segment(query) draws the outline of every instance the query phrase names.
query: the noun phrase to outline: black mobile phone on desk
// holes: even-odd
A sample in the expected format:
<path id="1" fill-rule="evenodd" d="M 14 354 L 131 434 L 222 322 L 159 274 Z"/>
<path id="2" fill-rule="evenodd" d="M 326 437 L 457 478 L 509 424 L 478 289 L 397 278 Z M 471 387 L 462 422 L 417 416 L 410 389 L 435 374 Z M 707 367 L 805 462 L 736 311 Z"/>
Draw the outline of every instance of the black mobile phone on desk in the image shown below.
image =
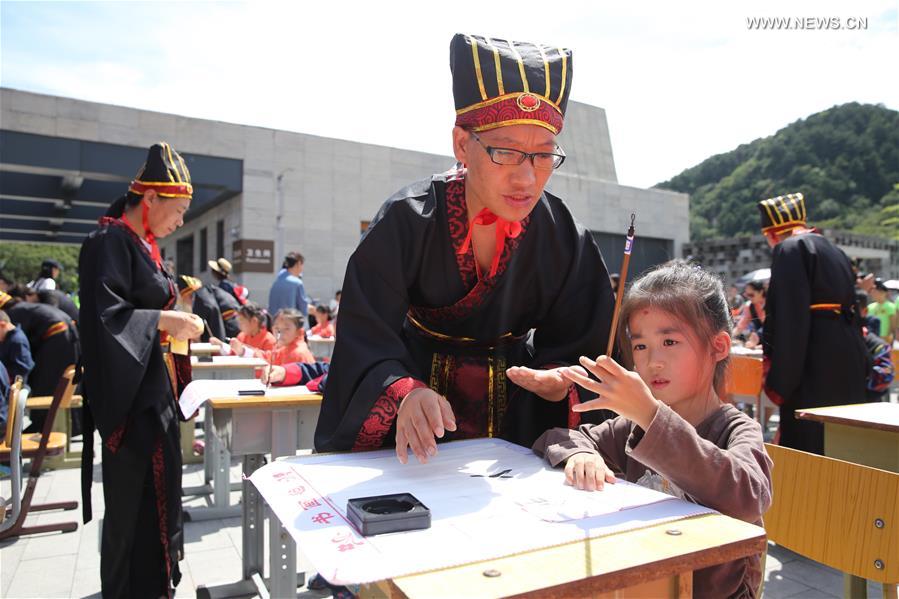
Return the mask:
<path id="1" fill-rule="evenodd" d="M 265 389 L 246 389 L 244 390 L 238 390 L 238 396 L 265 396 Z"/>

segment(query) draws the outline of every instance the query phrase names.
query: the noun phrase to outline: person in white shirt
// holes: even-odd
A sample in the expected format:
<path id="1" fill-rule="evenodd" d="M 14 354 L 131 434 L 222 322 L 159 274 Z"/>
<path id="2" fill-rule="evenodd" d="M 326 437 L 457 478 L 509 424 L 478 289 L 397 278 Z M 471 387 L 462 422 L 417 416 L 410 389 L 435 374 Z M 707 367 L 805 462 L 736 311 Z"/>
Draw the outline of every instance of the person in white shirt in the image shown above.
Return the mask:
<path id="1" fill-rule="evenodd" d="M 53 290 L 57 289 L 56 279 L 59 275 L 62 269 L 61 265 L 56 261 L 51 259 L 47 259 L 42 262 L 40 273 L 36 279 L 27 285 L 36 291 L 49 290 Z"/>

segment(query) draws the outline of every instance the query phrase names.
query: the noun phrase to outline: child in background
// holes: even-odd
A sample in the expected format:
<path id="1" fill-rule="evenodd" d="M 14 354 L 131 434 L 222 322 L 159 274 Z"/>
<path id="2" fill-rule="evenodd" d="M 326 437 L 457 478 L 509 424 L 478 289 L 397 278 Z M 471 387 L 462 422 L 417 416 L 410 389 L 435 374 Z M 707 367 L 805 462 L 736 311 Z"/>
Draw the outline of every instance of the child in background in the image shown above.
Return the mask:
<path id="1" fill-rule="evenodd" d="M 270 350 L 254 350 L 251 355 L 264 359 L 274 365 L 281 365 L 293 363 L 313 363 L 315 360 L 305 341 L 304 317 L 297 309 L 286 308 L 279 311 L 276 316 L 273 329 L 277 340 L 275 347 Z"/>
<path id="2" fill-rule="evenodd" d="M 714 276 L 679 260 L 651 270 L 629 289 L 621 309 L 619 342 L 625 361 L 637 371 L 628 370 L 604 355 L 595 360 L 581 357 L 581 366 L 561 370 L 564 377 L 600 396 L 596 399 L 574 406 L 575 412 L 609 408 L 620 415 L 599 425 L 583 425 L 576 430 L 552 429 L 543 434 L 532 447 L 554 466 L 565 464 L 566 482 L 580 489 L 599 490 L 619 477 L 709 507 L 734 518 L 761 525 L 763 515 L 771 503 L 771 462 L 765 451 L 761 429 L 755 421 L 721 399 L 730 350 L 730 310 L 720 281 Z M 759 554 L 694 572 L 693 585 L 697 597 L 756 597 L 763 574 Z M 589 370 L 599 381 L 588 378 Z"/>
<path id="3" fill-rule="evenodd" d="M 317 324 L 310 330 L 310 336 L 315 336 L 323 338 L 333 338 L 335 334 L 334 326 L 332 320 L 332 314 L 330 308 L 323 304 L 315 306 L 314 312 Z"/>
<path id="4" fill-rule="evenodd" d="M 218 344 L 223 355 L 228 355 L 232 353 L 238 356 L 252 357 L 255 350 L 267 351 L 274 349 L 276 342 L 275 336 L 269 330 L 269 317 L 267 312 L 257 304 L 250 302 L 240 307 L 237 317 L 240 333 L 227 344 L 214 337 L 210 338 L 210 342 Z"/>

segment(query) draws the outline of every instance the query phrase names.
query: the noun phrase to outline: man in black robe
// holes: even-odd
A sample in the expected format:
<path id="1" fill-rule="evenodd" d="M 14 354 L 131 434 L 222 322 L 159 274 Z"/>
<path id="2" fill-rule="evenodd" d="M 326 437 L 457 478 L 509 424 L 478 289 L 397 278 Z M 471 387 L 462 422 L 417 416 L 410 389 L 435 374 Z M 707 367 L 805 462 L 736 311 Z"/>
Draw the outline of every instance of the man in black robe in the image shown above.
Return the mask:
<path id="1" fill-rule="evenodd" d="M 798 409 L 864 402 L 868 361 L 856 307 L 855 280 L 850 261 L 843 251 L 806 225 L 806 209 L 803 194 L 796 193 L 765 200 L 759 203 L 763 233 L 773 249 L 772 272 L 765 305 L 766 317 L 763 333 L 763 348 L 767 370 L 765 389 L 770 398 L 780 406 L 779 445 L 823 455 L 823 428 L 820 423 L 796 419 L 794 412 Z"/>
<path id="2" fill-rule="evenodd" d="M 554 138 L 561 130 L 572 78 L 571 52 L 565 49 L 458 34 L 452 40 L 450 58 L 457 115 L 452 139 L 458 167 L 405 187 L 382 206 L 349 261 L 344 281 L 339 330 L 315 438 L 318 451 L 362 449 L 396 445 L 399 460 L 406 462 L 408 446 L 422 463 L 436 452 L 436 440 L 497 436 L 528 446 L 547 428 L 578 424 L 577 416 L 568 409 L 580 397 L 553 368 L 575 363 L 580 355 L 599 356 L 607 341 L 614 302 L 607 270 L 591 234 L 577 222 L 561 199 L 543 191 L 548 178 L 565 159 Z"/>
<path id="3" fill-rule="evenodd" d="M 240 331 L 238 320 L 238 315 L 241 305 L 233 295 L 218 285 L 206 285 L 202 294 L 207 298 L 211 296 L 214 300 L 219 309 L 224 328 L 223 335 L 213 335 L 216 337 L 223 340 L 236 337 Z"/>
<path id="4" fill-rule="evenodd" d="M 50 305 L 25 301 L 3 294 L 3 307 L 12 323 L 22 330 L 28 340 L 34 366 L 27 379 L 31 397 L 52 395 L 62 375 L 67 367 L 77 364 L 80 358 L 80 345 L 77 330 L 73 322 L 64 312 Z M 23 431 L 30 433 L 42 431 L 47 410 L 30 410 L 31 423 Z"/>
<path id="5" fill-rule="evenodd" d="M 156 238 L 166 236 L 183 224 L 183 213 L 188 209 L 192 193 L 189 174 L 182 158 L 165 141 L 151 146 L 146 162 L 124 196 L 114 202 L 96 230 L 83 243 L 79 260 L 81 309 L 79 325 L 83 340 L 83 392 L 85 400 L 85 432 L 82 465 L 82 494 L 85 523 L 91 519 L 90 487 L 93 475 L 93 432 L 96 428 L 102 438 L 102 470 L 105 510 L 101 544 L 101 580 L 103 597 L 172 597 L 172 588 L 180 579 L 178 562 L 183 556 L 181 489 L 181 457 L 177 397 L 191 375 L 188 355 L 177 355 L 173 338 L 181 341 L 195 337 L 202 331 L 202 322 L 195 315 L 173 310 L 177 295 L 175 282 L 163 265 Z"/>

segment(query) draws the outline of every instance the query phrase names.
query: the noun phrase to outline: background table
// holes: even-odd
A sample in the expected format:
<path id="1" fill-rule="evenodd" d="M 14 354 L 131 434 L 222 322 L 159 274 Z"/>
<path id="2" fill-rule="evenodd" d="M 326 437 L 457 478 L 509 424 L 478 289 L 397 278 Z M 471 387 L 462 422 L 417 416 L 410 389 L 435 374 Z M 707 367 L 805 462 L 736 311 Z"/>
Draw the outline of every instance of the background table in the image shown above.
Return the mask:
<path id="1" fill-rule="evenodd" d="M 824 452 L 826 456 L 888 471 L 899 473 L 899 404 L 878 402 L 795 410 L 796 418 L 820 422 L 824 424 Z M 844 597 L 865 597 L 867 588 L 865 580 L 844 573 Z"/>
<path id="2" fill-rule="evenodd" d="M 217 443 L 212 430 L 211 416 L 204 407 L 204 440 L 205 446 L 202 459 L 194 455 L 193 448 L 195 436 L 195 423 L 194 419 L 181 423 L 181 444 L 183 464 L 204 462 L 204 484 L 199 486 L 185 487 L 182 492 L 183 496 L 211 495 L 211 508 L 193 508 L 184 512 L 187 518 L 194 521 L 232 517 L 238 515 L 238 507 L 230 508 L 230 491 L 239 489 L 239 483 L 230 484 L 230 471 L 231 457 L 226 448 Z M 232 356 L 213 356 L 211 362 L 200 361 L 196 356 L 191 356 L 192 378 L 198 380 L 220 380 L 253 379 L 258 368 L 264 368 L 268 363 L 263 359 Z"/>
<path id="3" fill-rule="evenodd" d="M 197 588 L 197 597 L 231 597 L 270 593 L 272 597 L 292 597 L 296 595 L 298 580 L 295 543 L 286 530 L 278 524 L 276 518 L 271 518 L 269 567 L 270 579 L 267 591 L 262 577 L 264 569 L 264 501 L 247 478 L 263 464 L 265 454 L 271 453 L 272 459 L 295 455 L 297 449 L 311 448 L 322 397 L 318 394 L 298 393 L 297 387 L 271 388 L 265 396 L 238 396 L 211 398 L 207 403 L 207 415 L 211 414 L 215 439 L 232 454 L 243 456 L 242 507 L 242 579 L 234 583 L 206 588 Z"/>

